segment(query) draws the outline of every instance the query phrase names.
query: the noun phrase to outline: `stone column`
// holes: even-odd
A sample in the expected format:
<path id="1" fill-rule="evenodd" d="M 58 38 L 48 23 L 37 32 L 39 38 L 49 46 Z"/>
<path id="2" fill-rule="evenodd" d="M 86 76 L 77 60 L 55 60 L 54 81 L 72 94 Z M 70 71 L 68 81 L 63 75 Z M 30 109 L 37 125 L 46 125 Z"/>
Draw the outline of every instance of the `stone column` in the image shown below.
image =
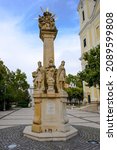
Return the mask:
<path id="1" fill-rule="evenodd" d="M 54 40 L 56 36 L 57 32 L 58 31 L 50 31 L 52 32 L 48 31 L 43 31 L 43 29 L 40 33 L 40 38 L 42 39 L 44 47 L 43 45 L 43 64 L 44 68 L 48 67 L 48 63 L 50 59 L 53 59 L 53 64 L 54 62 Z"/>

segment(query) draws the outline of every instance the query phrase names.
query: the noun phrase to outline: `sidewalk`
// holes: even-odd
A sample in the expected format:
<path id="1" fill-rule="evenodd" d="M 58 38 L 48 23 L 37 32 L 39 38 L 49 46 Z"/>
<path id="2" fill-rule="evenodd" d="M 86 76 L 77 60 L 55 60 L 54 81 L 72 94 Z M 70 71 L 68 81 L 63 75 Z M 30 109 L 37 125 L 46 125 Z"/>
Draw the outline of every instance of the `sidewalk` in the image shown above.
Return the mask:
<path id="1" fill-rule="evenodd" d="M 5 116 L 10 115 L 10 114 L 15 112 L 15 111 L 19 110 L 19 108 L 15 108 L 17 109 L 3 111 L 0 111 L 0 119 L 4 118 Z"/>
<path id="2" fill-rule="evenodd" d="M 22 125 L 30 125 L 32 124 L 34 111 L 33 108 L 23 108 L 19 110 L 6 111 L 2 111 L 2 113 L 0 110 L 0 129 L 13 126 Z M 87 126 L 96 128 L 100 128 L 100 115 L 97 113 L 87 112 L 79 110 L 75 108 L 73 109 L 67 109 L 68 119 L 69 117 L 69 123 L 72 125 L 76 125 Z"/>
<path id="3" fill-rule="evenodd" d="M 96 128 L 100 128 L 100 114 L 98 113 L 84 111 L 77 109 L 79 108 L 73 108 L 75 109 L 71 109 L 67 110 L 68 117 L 69 119 L 69 123 L 72 125 L 78 125 L 92 127 Z"/>
<path id="4" fill-rule="evenodd" d="M 26 124 L 24 125 L 28 124 L 28 125 L 32 124 L 33 116 L 33 109 L 31 108 L 20 108 L 22 109 L 17 109 L 9 111 L 0 111 L 0 129 L 14 126 L 18 125 L 22 125 Z"/>

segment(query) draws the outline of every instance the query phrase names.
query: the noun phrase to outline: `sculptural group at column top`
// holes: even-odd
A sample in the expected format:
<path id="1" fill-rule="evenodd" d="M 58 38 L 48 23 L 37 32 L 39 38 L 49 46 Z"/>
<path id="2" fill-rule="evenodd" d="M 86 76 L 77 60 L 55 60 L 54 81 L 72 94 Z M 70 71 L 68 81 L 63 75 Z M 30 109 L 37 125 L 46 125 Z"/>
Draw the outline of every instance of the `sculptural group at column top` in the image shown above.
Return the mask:
<path id="1" fill-rule="evenodd" d="M 54 15 L 51 13 L 47 11 L 46 10 L 43 14 L 43 16 L 39 16 L 38 23 L 39 21 L 39 26 L 41 30 L 46 29 L 52 30 L 56 30 L 55 22 Z"/>

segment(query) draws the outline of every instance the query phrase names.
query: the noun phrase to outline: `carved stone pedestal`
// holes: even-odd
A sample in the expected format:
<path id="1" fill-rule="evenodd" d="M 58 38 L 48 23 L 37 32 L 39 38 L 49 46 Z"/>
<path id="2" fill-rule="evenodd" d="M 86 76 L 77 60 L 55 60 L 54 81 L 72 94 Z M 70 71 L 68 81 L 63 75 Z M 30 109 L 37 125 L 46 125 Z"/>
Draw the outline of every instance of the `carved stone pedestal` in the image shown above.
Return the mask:
<path id="1" fill-rule="evenodd" d="M 70 130 L 68 122 L 68 119 L 66 113 L 66 106 L 67 94 L 63 93 L 65 94 L 56 93 L 52 94 L 48 93 L 47 94 L 41 93 L 39 94 L 37 89 L 34 93 L 35 104 L 34 113 L 34 118 L 32 127 L 32 131 L 35 132 L 56 132 L 54 131 L 66 132 Z"/>
<path id="2" fill-rule="evenodd" d="M 71 138 L 77 134 L 77 130 L 69 125 L 68 120 L 66 113 L 66 102 L 67 94 L 64 92 L 60 94 L 61 93 L 48 94 L 44 94 L 42 93 L 37 95 L 38 90 L 34 93 L 35 101 L 35 108 L 34 119 L 32 127 L 30 126 L 26 127 L 23 133 L 24 133 L 24 136 L 26 136 L 32 139 L 34 139 L 40 141 L 64 141 Z"/>
<path id="3" fill-rule="evenodd" d="M 66 99 L 67 95 L 61 95 L 57 93 L 53 94 L 43 94 L 42 97 L 43 101 L 42 99 L 42 106 L 41 104 L 42 110 L 42 125 L 41 123 L 42 127 L 42 132 L 56 132 L 54 131 L 66 132 L 70 130 L 69 128 L 68 119 L 66 113 Z"/>

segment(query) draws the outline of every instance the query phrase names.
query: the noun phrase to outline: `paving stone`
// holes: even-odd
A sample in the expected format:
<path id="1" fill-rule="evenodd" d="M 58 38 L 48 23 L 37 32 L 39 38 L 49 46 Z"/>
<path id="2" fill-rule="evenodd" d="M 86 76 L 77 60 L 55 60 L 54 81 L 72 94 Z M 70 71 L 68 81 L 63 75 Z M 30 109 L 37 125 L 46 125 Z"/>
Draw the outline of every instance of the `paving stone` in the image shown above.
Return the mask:
<path id="1" fill-rule="evenodd" d="M 79 125 L 88 127 L 91 126 L 89 127 L 99 128 L 100 127 L 99 124 L 94 123 L 90 122 L 79 122 L 81 123 L 77 122 L 73 122 L 69 124 L 74 125 Z"/>
<path id="2" fill-rule="evenodd" d="M 82 122 L 83 123 L 88 122 L 90 121 L 80 119 L 78 118 L 69 118 L 69 123 L 78 122 L 78 123 Z"/>
<path id="3" fill-rule="evenodd" d="M 84 117 L 83 119 L 89 121 L 96 122 L 100 122 L 100 119 L 95 117 L 90 117 L 88 120 L 88 117 Z"/>
<path id="4" fill-rule="evenodd" d="M 99 150 L 100 148 L 100 143 L 99 145 L 100 139 L 100 130 L 96 128 L 87 127 L 81 126 L 74 126 L 77 130 L 78 128 L 78 134 L 74 137 L 69 140 L 68 140 L 64 142 L 41 142 L 29 139 L 29 138 L 23 136 L 23 131 L 25 127 L 25 125 L 21 125 L 19 126 L 6 128 L 4 129 L 0 129 L 0 150 L 10 150 L 8 147 L 12 145 L 12 144 L 17 146 L 12 149 L 15 150 Z M 96 141 L 99 143 L 95 144 L 89 143 L 90 140 Z"/>

